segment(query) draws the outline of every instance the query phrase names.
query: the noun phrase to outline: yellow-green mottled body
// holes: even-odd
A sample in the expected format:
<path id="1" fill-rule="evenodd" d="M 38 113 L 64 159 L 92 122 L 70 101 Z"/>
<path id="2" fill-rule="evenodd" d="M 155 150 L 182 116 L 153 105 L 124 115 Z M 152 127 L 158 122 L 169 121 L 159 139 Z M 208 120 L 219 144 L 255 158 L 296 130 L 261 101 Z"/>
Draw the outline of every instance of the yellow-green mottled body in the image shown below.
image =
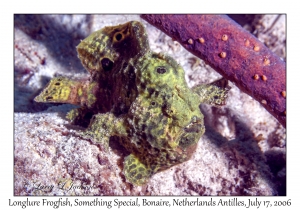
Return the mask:
<path id="1" fill-rule="evenodd" d="M 184 78 L 184 69 L 171 57 L 163 54 L 150 51 L 147 35 L 145 29 L 141 23 L 133 21 L 118 26 L 108 27 L 93 33 L 78 45 L 77 50 L 82 63 L 91 75 L 89 81 L 76 81 L 64 78 L 60 92 L 55 85 L 57 79 L 55 77 L 36 100 L 40 102 L 61 102 L 78 104 L 83 107 L 70 111 L 67 116 L 72 122 L 79 124 L 89 116 L 93 116 L 87 129 L 82 135 L 96 143 L 102 144 L 107 148 L 111 137 L 116 138 L 131 154 L 124 159 L 124 173 L 127 180 L 131 183 L 137 185 L 145 184 L 152 174 L 188 160 L 195 149 L 198 141 L 205 131 L 202 113 L 199 108 L 199 103 L 209 103 L 215 105 L 224 105 L 228 90 L 227 81 L 223 79 L 208 85 L 204 85 L 189 89 Z"/>

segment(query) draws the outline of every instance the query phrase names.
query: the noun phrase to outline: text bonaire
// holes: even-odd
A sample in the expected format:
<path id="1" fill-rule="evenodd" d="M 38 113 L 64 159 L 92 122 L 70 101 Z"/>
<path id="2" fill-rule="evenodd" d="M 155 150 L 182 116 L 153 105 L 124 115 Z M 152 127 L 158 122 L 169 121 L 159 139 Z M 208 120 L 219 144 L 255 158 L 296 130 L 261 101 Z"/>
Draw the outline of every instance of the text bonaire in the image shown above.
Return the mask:
<path id="1" fill-rule="evenodd" d="M 24 209 L 28 207 L 37 206 L 50 206 L 56 209 L 66 206 L 85 206 L 83 207 L 92 206 L 105 207 L 110 210 L 113 207 L 119 208 L 128 207 L 153 206 L 153 207 L 160 206 L 164 206 L 168 207 L 175 206 L 183 206 L 187 207 L 192 206 L 229 206 L 234 207 L 236 206 L 250 208 L 254 207 L 258 208 L 262 207 L 282 206 L 281 207 L 287 206 L 291 206 L 291 199 L 284 198 L 280 200 L 272 201 L 261 199 L 255 198 L 251 199 L 225 198 L 217 198 L 215 199 L 211 198 L 207 199 L 199 198 L 183 198 L 161 199 L 152 197 L 150 198 L 114 198 L 116 199 L 108 198 L 94 198 L 90 199 L 82 198 L 36 198 L 37 199 L 32 198 L 30 199 L 28 198 L 17 201 L 15 200 L 9 199 L 9 206 L 18 206 Z"/>
<path id="2" fill-rule="evenodd" d="M 43 198 L 40 200 L 34 200 L 26 198 L 26 200 L 20 201 L 13 201 L 9 198 L 9 206 L 21 206 L 23 210 L 27 207 L 34 206 L 50 206 L 54 208 L 54 209 L 58 209 L 59 207 L 68 206 L 72 207 L 73 206 L 96 206 L 105 207 L 109 209 L 111 209 L 114 205 L 114 207 L 121 208 L 127 206 L 133 207 L 148 206 L 168 206 L 170 207 L 171 205 L 169 201 L 163 201 L 162 199 L 158 200 L 154 199 L 141 199 L 137 198 L 125 199 L 115 199 L 111 200 L 99 198 L 95 198 L 92 200 L 88 200 L 81 198 L 75 198 L 74 200 L 67 198 L 58 198 L 57 200 L 53 200 L 45 198 Z"/>

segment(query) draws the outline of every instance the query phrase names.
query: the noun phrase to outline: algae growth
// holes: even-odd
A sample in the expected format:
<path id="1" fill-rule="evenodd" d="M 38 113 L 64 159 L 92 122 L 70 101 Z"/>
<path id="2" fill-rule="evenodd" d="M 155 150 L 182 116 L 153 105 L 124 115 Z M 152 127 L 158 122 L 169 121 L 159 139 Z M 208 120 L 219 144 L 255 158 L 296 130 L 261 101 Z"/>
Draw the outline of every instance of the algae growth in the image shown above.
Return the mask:
<path id="1" fill-rule="evenodd" d="M 123 171 L 127 181 L 136 185 L 143 185 L 155 173 L 188 160 L 191 156 L 205 130 L 203 116 L 199 108 L 200 103 L 208 103 L 214 105 L 224 105 L 229 88 L 226 80 L 222 79 L 207 85 L 201 85 L 191 89 L 187 86 L 182 67 L 171 57 L 165 54 L 152 52 L 149 47 L 148 38 L 144 27 L 140 22 L 132 21 L 121 25 L 106 27 L 93 33 L 81 42 L 77 47 L 79 57 L 83 65 L 90 74 L 90 79 L 74 80 L 63 77 L 53 78 L 40 95 L 34 99 L 38 102 L 55 102 L 75 104 L 82 107 L 72 110 L 67 114 L 67 118 L 73 123 L 81 125 L 88 125 L 87 129 L 82 133 L 82 137 L 90 139 L 95 143 L 104 145 L 107 149 L 111 137 L 117 139 L 131 154 L 125 158 Z"/>

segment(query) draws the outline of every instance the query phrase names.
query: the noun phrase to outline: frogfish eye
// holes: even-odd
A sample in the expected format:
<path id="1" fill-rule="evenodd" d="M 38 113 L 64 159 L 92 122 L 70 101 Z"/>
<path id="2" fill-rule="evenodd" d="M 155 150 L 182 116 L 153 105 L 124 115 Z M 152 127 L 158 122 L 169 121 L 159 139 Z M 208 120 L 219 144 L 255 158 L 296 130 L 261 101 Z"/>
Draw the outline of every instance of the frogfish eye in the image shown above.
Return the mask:
<path id="1" fill-rule="evenodd" d="M 119 41 L 122 39 L 122 34 L 121 33 L 117 33 L 115 37 L 116 40 Z"/>
<path id="2" fill-rule="evenodd" d="M 113 66 L 113 62 L 108 58 L 103 58 L 101 61 L 102 69 L 103 67 L 104 71 L 108 71 L 112 70 Z"/>
<path id="3" fill-rule="evenodd" d="M 166 71 L 167 70 L 163 67 L 159 67 L 156 69 L 157 73 L 162 74 L 164 74 Z"/>

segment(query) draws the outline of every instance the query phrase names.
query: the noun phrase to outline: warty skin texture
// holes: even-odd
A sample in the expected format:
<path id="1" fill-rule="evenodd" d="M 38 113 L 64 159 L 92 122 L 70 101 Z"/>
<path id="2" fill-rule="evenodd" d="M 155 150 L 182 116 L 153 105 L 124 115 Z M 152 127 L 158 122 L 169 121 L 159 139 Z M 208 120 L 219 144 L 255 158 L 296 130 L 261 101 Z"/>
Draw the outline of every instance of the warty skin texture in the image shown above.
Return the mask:
<path id="1" fill-rule="evenodd" d="M 108 148 L 109 142 L 111 138 L 117 139 L 130 153 L 124 160 L 124 173 L 126 180 L 135 185 L 144 185 L 153 174 L 185 161 L 189 159 L 193 153 L 200 138 L 205 131 L 203 117 L 199 107 L 199 103 L 208 103 L 214 105 L 224 105 L 229 88 L 226 80 L 222 79 L 211 84 L 198 86 L 190 90 L 184 78 L 184 70 L 173 58 L 167 55 L 150 51 L 147 35 L 144 27 L 140 22 L 133 21 L 118 26 L 106 27 L 93 33 L 79 44 L 77 49 L 80 60 L 90 74 L 90 79 L 79 81 L 66 78 L 60 78 L 60 84 L 56 85 L 58 78 L 52 79 L 41 94 L 34 99 L 39 102 L 60 102 L 80 105 L 81 107 L 71 111 L 67 114 L 67 118 L 75 124 L 88 125 L 87 129 L 81 133 L 83 137 Z"/>

